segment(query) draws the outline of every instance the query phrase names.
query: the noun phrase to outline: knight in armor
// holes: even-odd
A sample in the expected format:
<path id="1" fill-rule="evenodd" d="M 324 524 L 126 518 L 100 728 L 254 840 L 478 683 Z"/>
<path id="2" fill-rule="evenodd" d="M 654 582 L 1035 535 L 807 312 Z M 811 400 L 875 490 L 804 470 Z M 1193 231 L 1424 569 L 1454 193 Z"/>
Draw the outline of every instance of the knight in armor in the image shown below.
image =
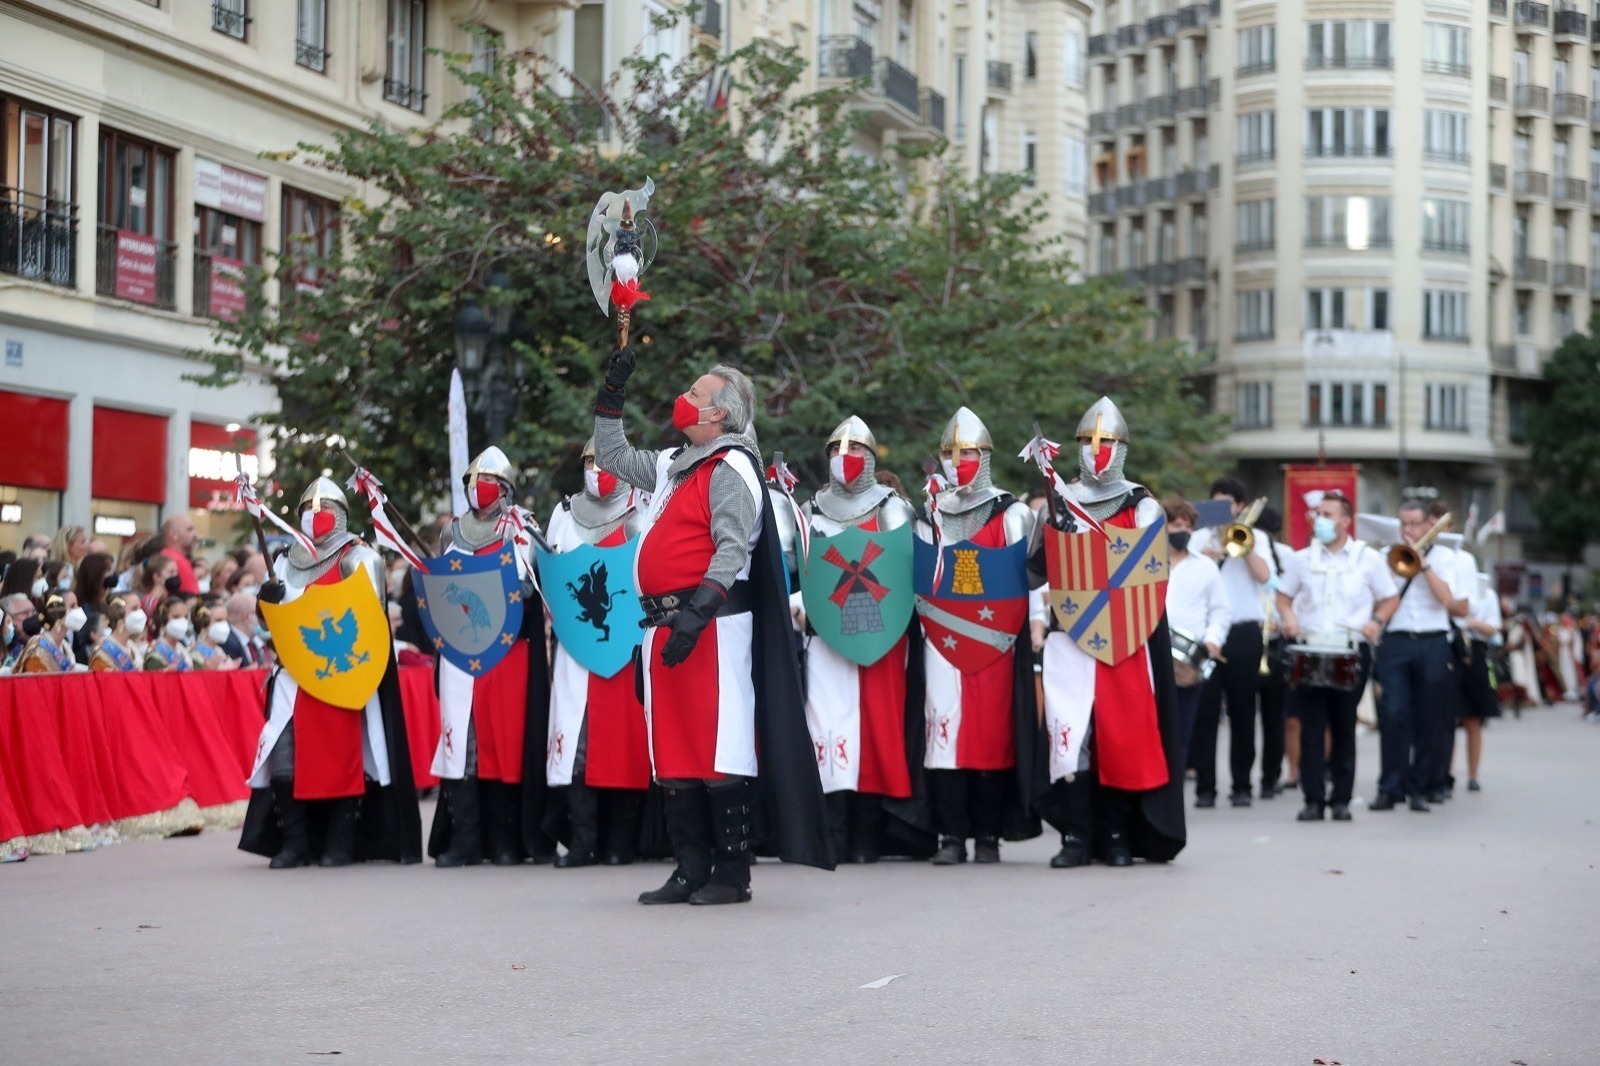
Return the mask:
<path id="1" fill-rule="evenodd" d="M 663 788 L 663 808 L 677 866 L 662 888 L 640 895 L 642 904 L 723 904 L 749 901 L 755 816 L 764 818 L 768 839 L 782 859 L 833 868 L 822 795 L 805 721 L 781 549 L 753 429 L 755 387 L 740 370 L 720 365 L 700 377 L 675 403 L 673 425 L 689 439 L 687 446 L 658 452 L 632 448 L 622 427 L 624 389 L 637 363 L 631 348 L 611 354 L 594 404 L 597 465 L 652 496 L 636 557 L 634 578 L 645 617 L 639 681 L 649 729 L 653 775 Z"/>
<path id="2" fill-rule="evenodd" d="M 427 849 L 439 867 L 476 866 L 487 856 L 495 866 L 518 865 L 530 857 L 536 862 L 551 862 L 554 849 L 542 830 L 545 790 L 541 772 L 550 688 L 542 604 L 534 581 L 531 541 L 513 518 L 517 474 L 500 448 L 491 446 L 471 461 L 464 475 L 468 509 L 452 521 L 441 536 L 439 559 L 455 554 L 482 555 L 512 549 L 521 579 L 522 623 L 507 655 L 477 677 L 443 657 L 438 663 L 441 734 L 430 771 L 441 779 L 441 795 Z M 523 523 L 536 525 L 525 512 L 516 511 Z"/>
<path id="3" fill-rule="evenodd" d="M 1170 636 L 1164 612 L 1142 645 L 1112 666 L 1092 656 L 1062 629 L 1057 610 L 1050 610 L 1042 654 L 1045 731 L 1050 740 L 1048 761 L 1050 785 L 1040 810 L 1061 833 L 1062 849 L 1050 862 L 1056 868 L 1083 866 L 1097 853 L 1107 865 L 1126 866 L 1136 857 L 1159 862 L 1171 861 L 1184 847 L 1182 726 L 1173 674 Z M 1130 437 L 1125 419 L 1111 400 L 1103 396 L 1086 411 L 1076 430 L 1079 476 L 1068 484 L 1057 473 L 1047 522 L 1060 531 L 1110 539 L 1120 530 L 1143 529 L 1164 521 L 1163 509 L 1146 488 L 1123 477 Z M 1042 525 L 1032 551 L 1031 571 L 1042 582 L 1045 531 Z M 1110 582 L 1097 575 L 1098 588 L 1107 589 Z"/>
<path id="4" fill-rule="evenodd" d="M 884 656 L 867 666 L 857 665 L 808 628 L 806 639 L 806 711 L 827 802 L 835 855 L 854 863 L 877 862 L 884 799 L 910 799 L 912 792 L 906 725 L 909 640 L 904 632 Z M 911 504 L 875 478 L 876 440 L 864 420 L 852 415 L 835 429 L 825 445 L 830 481 L 801 508 L 801 518 L 814 538 L 832 537 L 852 528 L 874 533 L 915 525 L 916 513 Z M 885 625 L 878 599 L 869 586 L 871 571 L 863 571 L 866 582 L 838 570 L 844 596 L 841 611 L 844 640 L 859 630 L 881 632 Z M 824 566 L 814 539 L 810 565 Z"/>
<path id="5" fill-rule="evenodd" d="M 271 869 L 310 865 L 339 866 L 376 858 L 414 864 L 421 859 L 420 818 L 398 688 L 397 666 L 391 653 L 379 688 L 359 711 L 334 706 L 306 692 L 286 668 L 273 669 L 265 696 L 266 719 L 249 782 L 253 788 L 239 848 L 271 858 Z M 320 477 L 302 494 L 298 506 L 300 528 L 311 547 L 297 541 L 274 561 L 273 578 L 262 585 L 257 598 L 267 604 L 291 603 L 313 585 L 335 585 L 357 573 L 370 581 L 381 606 L 386 595 L 382 558 L 349 529 L 350 509 L 342 489 L 332 480 Z"/>
<path id="6" fill-rule="evenodd" d="M 946 655 L 958 638 L 924 634 L 924 706 L 926 737 L 924 760 L 940 844 L 932 862 L 949 866 L 967 861 L 966 839 L 974 838 L 973 859 L 980 864 L 999 862 L 1001 836 L 1020 840 L 1038 833 L 1035 825 L 1018 829 L 1015 814 L 1029 810 L 1034 778 L 1032 735 L 1036 716 L 1031 658 L 1012 642 L 1002 654 L 980 670 L 964 673 Z M 1034 525 L 1032 509 L 991 482 L 993 443 L 987 427 L 971 410 L 962 406 L 945 426 L 939 452 L 946 485 L 929 505 L 927 521 L 917 533 L 942 547 L 994 549 L 1027 542 Z M 1026 611 L 1014 636 L 1027 641 Z"/>
<path id="7" fill-rule="evenodd" d="M 549 723 L 546 747 L 546 782 L 566 800 L 568 849 L 555 863 L 559 868 L 592 865 L 603 856 L 607 865 L 627 865 L 636 857 L 641 814 L 651 775 L 644 709 L 635 691 L 635 668 L 631 661 L 609 678 L 589 671 L 558 641 L 554 652 Z M 601 548 L 620 547 L 639 535 L 644 522 L 639 493 L 596 463 L 593 437 L 582 450 L 584 490 L 561 501 L 548 522 L 547 538 L 553 551 L 568 552 L 586 545 Z M 580 604 L 586 611 L 603 612 L 609 595 L 631 580 L 632 574 L 607 573 L 610 585 L 592 580 L 584 590 L 570 595 L 597 597 L 593 604 Z M 638 629 L 629 623 L 634 632 L 608 632 L 605 639 L 630 644 L 637 640 Z"/>

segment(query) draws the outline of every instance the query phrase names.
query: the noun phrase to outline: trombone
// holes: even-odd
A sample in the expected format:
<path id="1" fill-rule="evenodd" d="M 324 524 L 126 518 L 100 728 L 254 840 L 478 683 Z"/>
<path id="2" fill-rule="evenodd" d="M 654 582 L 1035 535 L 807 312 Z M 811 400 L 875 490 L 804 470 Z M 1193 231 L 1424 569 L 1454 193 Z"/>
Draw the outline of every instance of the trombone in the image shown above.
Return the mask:
<path id="1" fill-rule="evenodd" d="M 1389 548 L 1387 555 L 1388 566 L 1395 575 L 1407 580 L 1413 579 L 1422 571 L 1424 556 L 1436 538 L 1448 528 L 1453 516 L 1448 512 L 1441 517 L 1414 543 L 1401 542 Z"/>
<path id="2" fill-rule="evenodd" d="M 1267 502 L 1267 497 L 1261 497 L 1252 502 L 1238 517 L 1236 521 L 1221 528 L 1219 537 L 1226 555 L 1231 558 L 1242 558 L 1254 552 L 1255 538 L 1254 526 Z"/>

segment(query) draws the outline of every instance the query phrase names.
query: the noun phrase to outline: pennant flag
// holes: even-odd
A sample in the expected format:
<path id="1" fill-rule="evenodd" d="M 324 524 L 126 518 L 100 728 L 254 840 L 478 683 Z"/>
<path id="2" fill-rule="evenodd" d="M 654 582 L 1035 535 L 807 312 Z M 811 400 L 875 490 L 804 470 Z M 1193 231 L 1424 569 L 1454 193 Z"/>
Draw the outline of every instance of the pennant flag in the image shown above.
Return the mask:
<path id="1" fill-rule="evenodd" d="M 456 514 L 465 513 L 468 506 L 465 493 L 464 478 L 469 463 L 467 422 L 463 383 L 458 368 L 452 368 L 447 405 L 450 479 L 452 495 L 452 511 Z"/>
<path id="2" fill-rule="evenodd" d="M 374 530 L 374 539 L 378 546 L 391 550 L 402 556 L 413 568 L 424 569 L 424 563 L 408 545 L 394 527 L 386 512 L 387 498 L 378 479 L 363 467 L 357 467 L 346 486 L 366 499 Z"/>
<path id="3" fill-rule="evenodd" d="M 1482 545 L 1490 535 L 1504 534 L 1506 530 L 1506 513 L 1502 510 L 1497 512 L 1477 531 L 1476 542 Z"/>
<path id="4" fill-rule="evenodd" d="M 269 508 L 262 503 L 248 475 L 241 471 L 236 477 L 236 494 L 239 501 L 253 518 L 259 521 L 265 519 L 295 540 L 310 554 L 314 557 L 316 553 L 313 541 L 300 530 L 290 525 Z"/>

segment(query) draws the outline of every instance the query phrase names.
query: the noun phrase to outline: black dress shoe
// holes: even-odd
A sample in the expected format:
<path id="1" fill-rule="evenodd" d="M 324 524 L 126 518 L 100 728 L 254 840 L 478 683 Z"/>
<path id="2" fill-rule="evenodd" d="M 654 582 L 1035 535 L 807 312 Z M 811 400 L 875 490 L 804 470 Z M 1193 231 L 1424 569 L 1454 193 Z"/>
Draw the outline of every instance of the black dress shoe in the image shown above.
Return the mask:
<path id="1" fill-rule="evenodd" d="M 610 866 L 630 865 L 635 861 L 632 855 L 612 851 L 608 851 L 604 857 L 604 864 Z"/>
<path id="2" fill-rule="evenodd" d="M 1447 797 L 1442 790 L 1435 790 L 1424 793 L 1421 798 L 1429 804 L 1437 805 L 1442 804 L 1446 801 Z"/>
<path id="3" fill-rule="evenodd" d="M 1374 800 L 1369 806 L 1369 810 L 1376 811 L 1386 811 L 1393 810 L 1397 804 L 1396 798 L 1387 794 L 1380 792 Z"/>
<path id="4" fill-rule="evenodd" d="M 594 852 L 577 852 L 570 850 L 555 859 L 553 866 L 559 869 L 583 867 L 597 864 L 597 858 Z M 501 865 L 497 856 L 496 864 Z"/>
<path id="5" fill-rule="evenodd" d="M 856 852 L 850 854 L 847 861 L 851 864 L 873 864 L 879 862 L 879 855 L 874 852 Z"/>
<path id="6" fill-rule="evenodd" d="M 1408 807 L 1411 811 L 1422 812 L 1428 812 L 1432 809 L 1422 796 L 1412 796 L 1408 802 Z"/>
<path id="7" fill-rule="evenodd" d="M 1063 834 L 1061 851 L 1050 860 L 1050 868 L 1072 868 L 1089 865 L 1091 861 L 1090 848 L 1086 842 L 1068 834 Z"/>
<path id="8" fill-rule="evenodd" d="M 639 894 L 638 902 L 646 905 L 687 904 L 696 891 L 689 886 L 689 882 L 675 871 L 674 873 L 661 888 Z"/>
<path id="9" fill-rule="evenodd" d="M 1324 805 L 1316 803 L 1308 803 L 1296 814 L 1296 822 L 1308 822 L 1324 820 L 1325 814 Z"/>
<path id="10" fill-rule="evenodd" d="M 1331 816 L 1333 821 L 1352 821 L 1352 816 L 1348 804 L 1338 803 L 1334 803 L 1331 809 Z"/>
<path id="11" fill-rule="evenodd" d="M 1216 804 L 1216 797 L 1215 793 L 1200 793 L 1196 795 L 1194 807 L 1198 809 L 1205 809 L 1214 808 Z"/>
<path id="12" fill-rule="evenodd" d="M 1475 778 L 1468 781 L 1467 790 L 1471 792 L 1476 792 L 1481 791 L 1481 786 Z"/>
<path id="13" fill-rule="evenodd" d="M 693 905 L 717 905 L 749 902 L 752 898 L 752 894 L 748 886 L 733 886 L 709 883 L 690 895 L 688 902 Z"/>
<path id="14" fill-rule="evenodd" d="M 1230 806 L 1237 808 L 1250 807 L 1252 803 L 1250 792 L 1244 791 L 1237 791 L 1230 794 Z"/>
<path id="15" fill-rule="evenodd" d="M 1133 859 L 1130 846 L 1126 834 L 1121 832 L 1110 833 L 1107 839 L 1104 855 L 1105 865 L 1117 867 L 1124 867 L 1132 865 Z"/>
<path id="16" fill-rule="evenodd" d="M 1264 800 L 1274 799 L 1282 791 L 1281 787 L 1275 783 L 1271 784 L 1263 782 L 1259 789 L 1259 797 Z"/>
<path id="17" fill-rule="evenodd" d="M 974 862 L 981 864 L 994 864 L 1000 862 L 1000 846 L 998 840 L 993 837 L 980 837 L 975 840 L 974 849 Z"/>
<path id="18" fill-rule="evenodd" d="M 964 840 L 953 838 L 944 838 L 932 860 L 933 865 L 953 865 L 962 864 L 967 861 L 967 857 Z"/>

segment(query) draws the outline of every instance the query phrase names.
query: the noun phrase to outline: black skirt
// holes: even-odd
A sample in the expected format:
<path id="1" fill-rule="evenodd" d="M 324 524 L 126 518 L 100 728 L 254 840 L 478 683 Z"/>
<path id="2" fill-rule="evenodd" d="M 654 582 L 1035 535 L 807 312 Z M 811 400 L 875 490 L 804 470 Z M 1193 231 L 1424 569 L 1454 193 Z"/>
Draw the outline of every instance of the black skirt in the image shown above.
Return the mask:
<path id="1" fill-rule="evenodd" d="M 1458 717 L 1462 719 L 1472 718 L 1483 719 L 1500 717 L 1501 710 L 1495 686 L 1492 681 L 1490 671 L 1489 649 L 1487 643 L 1476 639 L 1469 641 L 1471 648 L 1471 663 L 1466 672 L 1463 687 L 1463 705 Z"/>

